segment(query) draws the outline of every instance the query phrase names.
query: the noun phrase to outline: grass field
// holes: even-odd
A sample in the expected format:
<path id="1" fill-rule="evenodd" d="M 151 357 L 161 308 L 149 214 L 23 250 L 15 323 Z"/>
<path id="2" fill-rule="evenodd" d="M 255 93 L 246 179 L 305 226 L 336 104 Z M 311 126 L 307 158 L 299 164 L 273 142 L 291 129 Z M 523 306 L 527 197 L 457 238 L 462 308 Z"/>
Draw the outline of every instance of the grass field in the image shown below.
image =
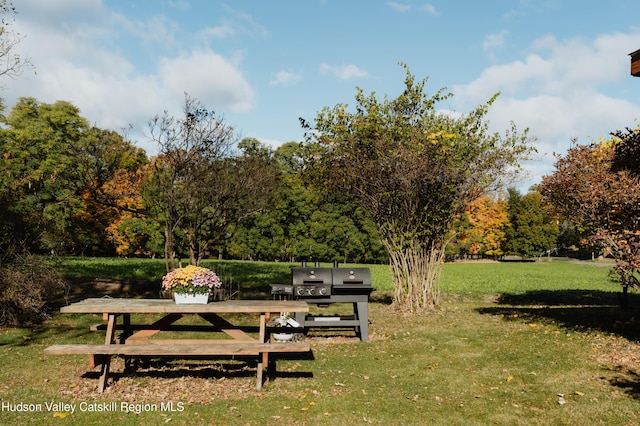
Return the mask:
<path id="1" fill-rule="evenodd" d="M 42 351 L 48 344 L 72 342 L 99 342 L 102 334 L 89 331 L 89 326 L 101 321 L 100 316 L 59 314 L 36 328 L 16 328 L 0 330 L 0 404 L 0 424 L 137 425 L 186 424 L 257 425 L 271 424 L 314 425 L 374 424 L 395 425 L 435 424 L 440 425 L 531 425 L 640 424 L 640 356 L 638 310 L 639 301 L 633 293 L 629 312 L 618 309 L 617 286 L 608 280 L 608 265 L 597 262 L 554 261 L 523 263 L 446 263 L 442 278 L 443 299 L 441 309 L 424 316 L 403 316 L 386 303 L 391 289 L 388 267 L 381 265 L 370 266 L 376 290 L 370 306 L 370 341 L 365 344 L 347 336 L 312 337 L 313 359 L 280 360 L 278 377 L 260 392 L 254 391 L 254 372 L 233 361 L 221 360 L 211 363 L 159 363 L 135 374 L 122 375 L 103 395 L 96 392 L 96 376 L 82 377 L 87 370 L 85 356 L 45 356 Z M 64 264 L 66 273 L 75 282 L 74 299 L 86 295 L 139 296 L 157 293 L 163 269 L 161 261 L 69 259 Z M 269 283 L 288 282 L 290 264 L 236 262 L 210 262 L 210 266 L 240 289 L 241 296 L 265 297 Z M 116 411 L 96 412 L 86 410 L 109 406 L 112 401 L 118 405 Z M 76 404 L 76 412 L 53 406 L 49 403 Z M 22 412 L 15 409 L 22 403 L 42 411 Z"/>

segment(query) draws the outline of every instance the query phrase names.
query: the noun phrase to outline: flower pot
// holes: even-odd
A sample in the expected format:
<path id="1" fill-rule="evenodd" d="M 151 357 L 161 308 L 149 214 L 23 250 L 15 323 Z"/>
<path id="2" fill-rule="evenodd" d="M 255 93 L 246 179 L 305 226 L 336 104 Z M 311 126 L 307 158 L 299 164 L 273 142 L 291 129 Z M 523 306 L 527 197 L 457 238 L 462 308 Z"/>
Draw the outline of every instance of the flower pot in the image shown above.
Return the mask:
<path id="1" fill-rule="evenodd" d="M 176 304 L 208 304 L 209 294 L 198 294 L 178 293 L 174 293 L 174 300 Z"/>
<path id="2" fill-rule="evenodd" d="M 293 334 L 291 333 L 272 333 L 272 335 L 276 341 L 285 342 L 283 341 L 288 341 L 292 340 L 293 336 Z"/>

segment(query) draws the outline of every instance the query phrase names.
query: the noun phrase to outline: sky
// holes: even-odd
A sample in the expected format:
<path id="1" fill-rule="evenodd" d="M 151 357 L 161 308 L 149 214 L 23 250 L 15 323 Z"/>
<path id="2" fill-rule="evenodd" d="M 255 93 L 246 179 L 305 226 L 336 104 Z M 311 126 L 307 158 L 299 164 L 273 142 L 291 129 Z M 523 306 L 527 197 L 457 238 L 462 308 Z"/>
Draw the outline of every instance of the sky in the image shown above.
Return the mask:
<path id="1" fill-rule="evenodd" d="M 526 172 L 516 184 L 523 192 L 553 170 L 554 153 L 565 154 L 574 138 L 584 145 L 617 130 L 637 126 L 640 115 L 640 79 L 630 76 L 630 53 L 640 49 L 640 2 L 636 0 L 427 0 L 224 0 L 13 0 L 18 13 L 12 27 L 23 36 L 16 52 L 28 57 L 35 67 L 17 78 L 2 80 L 0 93 L 8 111 L 20 97 L 32 97 L 41 102 L 71 101 L 94 126 L 123 132 L 135 144 L 154 156 L 158 148 L 149 139 L 148 121 L 165 111 L 180 117 L 186 92 L 225 119 L 241 138 L 251 137 L 271 146 L 304 139 L 299 117 L 312 121 L 323 108 L 345 103 L 353 106 L 357 88 L 392 98 L 401 94 L 405 75 L 400 63 L 406 63 L 417 79 L 427 79 L 426 90 L 430 95 L 443 88 L 455 95 L 436 108 L 465 114 L 500 93 L 488 116 L 491 130 L 504 133 L 513 121 L 520 131 L 528 127 L 538 153 L 524 165 Z"/>

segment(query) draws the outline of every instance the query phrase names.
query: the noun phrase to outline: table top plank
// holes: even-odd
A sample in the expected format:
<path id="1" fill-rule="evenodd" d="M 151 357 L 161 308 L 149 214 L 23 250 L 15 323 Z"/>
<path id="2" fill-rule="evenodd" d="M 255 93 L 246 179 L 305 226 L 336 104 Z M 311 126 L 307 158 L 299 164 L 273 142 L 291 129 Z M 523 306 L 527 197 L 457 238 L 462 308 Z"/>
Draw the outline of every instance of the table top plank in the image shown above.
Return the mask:
<path id="1" fill-rule="evenodd" d="M 60 311 L 64 313 L 104 313 L 117 314 L 140 313 L 248 313 L 285 312 L 309 312 L 309 305 L 303 301 L 279 300 L 234 300 L 213 302 L 206 304 L 177 304 L 171 299 L 147 299 L 113 298 L 102 297 L 104 298 L 90 298 L 62 307 Z"/>

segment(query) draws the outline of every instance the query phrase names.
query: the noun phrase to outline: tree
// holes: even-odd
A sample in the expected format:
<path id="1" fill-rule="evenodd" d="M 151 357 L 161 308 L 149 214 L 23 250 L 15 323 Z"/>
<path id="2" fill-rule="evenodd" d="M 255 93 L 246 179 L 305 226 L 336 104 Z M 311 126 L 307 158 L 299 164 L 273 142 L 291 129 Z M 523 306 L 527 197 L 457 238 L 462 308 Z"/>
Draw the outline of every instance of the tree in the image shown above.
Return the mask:
<path id="1" fill-rule="evenodd" d="M 452 240 L 447 250 L 447 255 L 483 255 L 496 257 L 503 255 L 502 246 L 506 237 L 505 232 L 509 223 L 508 210 L 509 204 L 502 199 L 494 200 L 484 194 L 467 205 L 463 214 L 456 219 L 452 227 L 453 235 Z"/>
<path id="2" fill-rule="evenodd" d="M 537 192 L 531 192 L 523 196 L 516 188 L 508 188 L 509 195 L 508 208 L 509 225 L 506 231 L 506 238 L 504 242 L 504 251 L 508 254 L 516 254 L 526 256 L 538 256 L 541 252 L 557 247 L 557 240 L 559 233 L 557 222 L 548 213 L 544 208 L 541 194 Z"/>
<path id="3" fill-rule="evenodd" d="M 395 288 L 394 305 L 407 311 L 421 311 L 435 307 L 439 302 L 438 279 L 446 244 L 445 237 L 455 216 L 463 211 L 464 207 L 502 179 L 529 150 L 527 132 L 518 135 L 514 125 L 505 136 L 489 132 L 485 116 L 495 98 L 466 115 L 456 116 L 436 111 L 437 103 L 450 97 L 442 89 L 431 96 L 424 93 L 425 80 L 417 82 L 406 65 L 405 90 L 398 98 L 379 101 L 374 92 L 366 97 L 361 89 L 357 89 L 355 110 L 351 112 L 346 104 L 339 104 L 332 108 L 325 108 L 316 116 L 314 127 L 301 120 L 307 130 L 307 142 L 314 145 L 318 151 L 310 159 L 311 178 L 319 180 L 329 190 L 346 192 L 356 199 L 371 215 L 379 229 L 382 240 L 390 256 Z"/>
<path id="4" fill-rule="evenodd" d="M 13 24 L 14 20 L 13 16 L 17 13 L 15 8 L 10 0 L 0 0 L 0 15 L 2 15 L 0 22 L 0 77 L 5 76 L 13 78 L 19 76 L 25 68 L 33 68 L 28 56 L 23 56 L 16 52 L 18 45 L 24 36 L 11 28 Z"/>
<path id="5" fill-rule="evenodd" d="M 229 157 L 235 141 L 234 130 L 223 122 L 215 113 L 204 108 L 199 101 L 186 95 L 182 118 L 174 118 L 166 110 L 162 116 L 155 116 L 149 123 L 152 139 L 159 145 L 160 153 L 152 162 L 152 171 L 145 185 L 144 198 L 150 206 L 153 217 L 163 226 L 165 237 L 165 257 L 168 271 L 175 268 L 175 257 L 178 252 L 174 241 L 176 230 L 188 230 L 184 233 L 187 240 L 190 262 L 196 265 L 201 254 L 200 235 L 203 227 L 214 211 L 207 204 L 219 185 L 224 170 L 222 166 L 224 160 Z"/>
<path id="6" fill-rule="evenodd" d="M 640 267 L 640 178 L 637 174 L 637 154 L 638 129 L 632 130 L 628 128 L 626 132 L 614 132 L 612 139 L 601 139 L 588 145 L 580 145 L 575 141 L 566 154 L 556 156 L 555 171 L 543 179 L 540 191 L 547 201 L 551 203 L 559 216 L 581 226 L 587 242 L 600 248 L 605 255 L 612 255 L 616 261 L 615 271 L 626 295 L 628 286 L 638 287 L 640 283 L 639 275 Z"/>
<path id="7" fill-rule="evenodd" d="M 12 237 L 25 240 L 30 249 L 59 253 L 78 253 L 109 254 L 105 228 L 120 215 L 125 198 L 122 193 L 112 194 L 114 188 L 122 185 L 120 181 L 123 173 L 134 173 L 147 162 L 145 151 L 134 147 L 117 133 L 89 126 L 77 107 L 65 101 L 58 101 L 53 104 L 41 103 L 32 98 L 21 98 L 4 120 L 0 150 L 3 154 L 3 160 L 0 164 L 0 201 L 15 233 Z"/>
<path id="8" fill-rule="evenodd" d="M 386 258 L 374 225 L 365 211 L 340 193 L 321 191 L 306 184 L 302 178 L 301 173 L 304 169 L 304 160 L 310 153 L 304 145 L 293 141 L 279 146 L 273 154 L 280 170 L 279 184 L 270 206 L 265 209 L 262 214 L 248 217 L 237 225 L 227 247 L 230 255 L 237 258 L 250 259 L 293 261 L 299 260 L 352 262 L 363 261 L 382 261 Z"/>
<path id="9" fill-rule="evenodd" d="M 85 186 L 84 171 L 78 165 L 78 156 L 88 124 L 80 115 L 78 108 L 67 102 L 59 101 L 54 104 L 42 104 L 31 98 L 23 98 L 18 101 L 4 121 L 10 128 L 3 130 L 2 149 L 4 160 L 0 166 L 2 170 L 2 194 L 4 207 L 14 214 L 15 223 L 14 230 L 33 243 L 32 247 L 63 253 L 73 246 L 72 217 L 83 208 L 82 191 Z"/>
<path id="10" fill-rule="evenodd" d="M 182 118 L 175 118 L 166 112 L 161 116 L 154 117 L 149 123 L 152 139 L 160 146 L 160 154 L 152 160 L 151 172 L 144 186 L 144 198 L 151 216 L 162 225 L 165 237 L 165 256 L 168 271 L 176 267 L 175 258 L 180 249 L 179 238 L 184 240 L 190 264 L 198 264 L 208 251 L 221 245 L 231 224 L 244 215 L 252 214 L 259 210 L 273 191 L 277 170 L 273 165 L 270 151 L 255 141 L 250 140 L 240 144 L 240 154 L 235 150 L 237 140 L 233 128 L 225 123 L 223 119 L 213 111 L 207 109 L 197 100 L 186 94 Z"/>

